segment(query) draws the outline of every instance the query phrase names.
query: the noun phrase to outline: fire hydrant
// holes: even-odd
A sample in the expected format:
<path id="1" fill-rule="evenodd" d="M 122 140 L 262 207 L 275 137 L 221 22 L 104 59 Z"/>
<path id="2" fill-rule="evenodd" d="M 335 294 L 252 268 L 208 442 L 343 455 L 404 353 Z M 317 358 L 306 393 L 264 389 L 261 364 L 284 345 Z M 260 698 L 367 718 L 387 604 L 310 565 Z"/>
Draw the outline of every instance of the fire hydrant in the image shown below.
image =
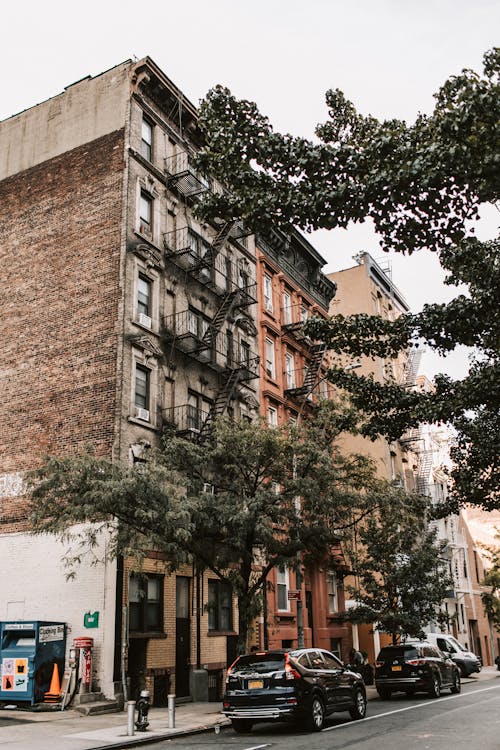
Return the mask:
<path id="1" fill-rule="evenodd" d="M 149 705 L 149 699 L 150 695 L 148 690 L 142 690 L 138 699 L 136 705 L 138 712 L 138 717 L 135 722 L 135 726 L 138 731 L 145 731 L 149 725 L 148 717 Z"/>

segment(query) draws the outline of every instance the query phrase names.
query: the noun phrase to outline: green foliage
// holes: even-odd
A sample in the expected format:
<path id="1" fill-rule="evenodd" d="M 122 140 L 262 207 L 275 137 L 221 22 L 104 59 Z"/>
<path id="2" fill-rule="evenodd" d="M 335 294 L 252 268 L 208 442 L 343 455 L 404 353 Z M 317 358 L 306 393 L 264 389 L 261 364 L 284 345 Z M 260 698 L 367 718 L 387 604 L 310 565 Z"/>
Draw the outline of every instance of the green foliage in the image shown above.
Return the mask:
<path id="1" fill-rule="evenodd" d="M 381 434 L 392 440 L 420 422 L 449 421 L 458 434 L 450 500 L 443 514 L 467 501 L 489 509 L 500 507 L 498 446 L 500 429 L 499 325 L 500 241 L 480 242 L 473 236 L 480 203 L 498 201 L 500 190 L 500 49 L 493 49 L 485 55 L 483 77 L 468 69 L 447 80 L 435 96 L 436 104 L 432 115 L 419 115 L 412 126 L 398 120 L 383 121 L 361 115 L 339 89 L 326 92 L 330 120 L 317 128 L 318 143 L 277 133 L 252 102 L 237 100 L 227 88 L 215 87 L 201 105 L 201 123 L 207 142 L 199 157 L 199 165 L 227 186 L 227 193 L 207 194 L 198 209 L 203 216 L 241 217 L 258 232 L 292 224 L 306 230 L 346 227 L 351 223 L 372 219 L 383 249 L 407 253 L 425 249 L 437 252 L 449 285 L 465 285 L 466 291 L 447 304 L 427 304 L 421 312 L 391 322 L 369 315 L 334 316 L 331 321 L 313 320 L 308 325 L 308 334 L 321 338 L 338 354 L 392 357 L 410 345 L 426 345 L 444 355 L 460 345 L 472 348 L 473 362 L 469 375 L 457 383 L 444 375 L 436 378 L 436 393 L 417 395 L 394 383 L 386 385 L 339 370 L 331 372 L 335 382 L 347 390 L 363 416 L 361 431 L 372 439 Z"/>
<path id="2" fill-rule="evenodd" d="M 446 562 L 440 558 L 444 543 L 436 543 L 436 532 L 429 529 L 427 524 L 429 507 L 427 499 L 418 496 L 400 495 L 367 519 L 352 542 L 351 557 L 357 584 L 348 588 L 359 605 L 349 611 L 349 619 L 354 622 L 374 623 L 375 629 L 391 633 L 395 643 L 399 637 L 409 636 L 418 637 L 423 636 L 423 626 L 432 621 L 441 621 L 444 615 L 440 607 L 452 583 Z"/>
<path id="3" fill-rule="evenodd" d="M 269 572 L 279 564 L 295 565 L 297 552 L 302 552 L 305 565 L 324 560 L 343 533 L 383 500 L 388 489 L 375 478 L 371 461 L 361 456 L 342 456 L 333 443 L 351 421 L 350 413 L 339 413 L 330 402 L 312 418 L 288 429 L 271 429 L 263 425 L 219 420 L 213 440 L 201 445 L 167 434 L 161 451 L 149 451 L 144 462 L 129 467 L 89 455 L 63 459 L 52 458 L 30 476 L 34 533 L 53 533 L 64 539 L 78 539 L 76 551 L 69 554 L 69 563 L 78 562 L 85 550 L 95 548 L 102 529 L 111 534 L 110 554 L 134 555 L 139 560 L 150 550 L 164 551 L 172 570 L 185 561 L 192 561 L 199 570 L 208 569 L 230 582 L 238 599 L 240 648 L 244 650 L 248 628 L 258 610 L 259 600 Z M 301 502 L 299 511 L 296 500 L 300 495 Z"/>

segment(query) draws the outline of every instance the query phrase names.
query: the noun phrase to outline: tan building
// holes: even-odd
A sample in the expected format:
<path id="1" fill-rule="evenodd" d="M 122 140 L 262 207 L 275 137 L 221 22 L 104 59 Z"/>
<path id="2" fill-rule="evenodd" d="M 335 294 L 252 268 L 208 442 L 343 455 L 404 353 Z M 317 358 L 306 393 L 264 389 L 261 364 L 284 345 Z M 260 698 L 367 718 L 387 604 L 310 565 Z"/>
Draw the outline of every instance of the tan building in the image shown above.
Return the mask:
<path id="1" fill-rule="evenodd" d="M 364 252 L 355 257 L 356 265 L 327 275 L 337 286 L 337 294 L 330 307 L 330 314 L 350 315 L 355 314 L 379 315 L 388 320 L 395 320 L 410 309 L 392 280 L 389 270 L 373 259 L 369 253 Z M 362 453 L 374 460 L 379 477 L 397 482 L 409 492 L 416 488 L 419 469 L 418 458 L 411 443 L 404 440 L 390 442 L 380 437 L 374 442 L 359 436 L 346 435 L 342 442 L 346 451 Z M 382 383 L 397 382 L 407 384 L 410 388 L 414 383 L 419 360 L 412 354 L 401 353 L 397 358 L 390 359 L 362 357 L 358 362 L 341 362 L 346 366 L 357 366 L 357 373 L 366 375 L 373 374 L 376 380 Z M 365 652 L 372 664 L 380 647 L 381 636 L 368 625 L 352 626 L 352 635 L 354 646 Z M 347 609 L 355 603 L 346 600 Z"/>

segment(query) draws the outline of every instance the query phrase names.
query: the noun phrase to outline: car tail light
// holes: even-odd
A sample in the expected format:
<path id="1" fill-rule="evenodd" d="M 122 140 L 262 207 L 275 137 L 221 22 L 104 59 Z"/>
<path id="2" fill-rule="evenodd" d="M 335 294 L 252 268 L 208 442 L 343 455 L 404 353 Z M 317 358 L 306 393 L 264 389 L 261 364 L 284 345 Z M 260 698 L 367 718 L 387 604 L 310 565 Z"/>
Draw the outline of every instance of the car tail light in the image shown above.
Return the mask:
<path id="1" fill-rule="evenodd" d="M 384 662 L 382 661 L 376 661 L 375 663 L 375 667 L 379 668 L 383 666 L 384 664 Z"/>
<path id="2" fill-rule="evenodd" d="M 239 659 L 239 657 L 237 657 L 237 659 L 227 668 L 226 677 L 226 683 L 228 682 L 234 668 Z"/>
<path id="3" fill-rule="evenodd" d="M 425 664 L 425 660 L 421 659 L 413 659 L 409 660 L 406 660 L 405 663 L 410 665 L 413 666 L 418 666 L 424 664 Z"/>
<path id="4" fill-rule="evenodd" d="M 290 663 L 288 653 L 285 656 L 285 679 L 292 680 L 296 679 L 300 679 L 301 675 L 298 671 L 294 669 Z"/>

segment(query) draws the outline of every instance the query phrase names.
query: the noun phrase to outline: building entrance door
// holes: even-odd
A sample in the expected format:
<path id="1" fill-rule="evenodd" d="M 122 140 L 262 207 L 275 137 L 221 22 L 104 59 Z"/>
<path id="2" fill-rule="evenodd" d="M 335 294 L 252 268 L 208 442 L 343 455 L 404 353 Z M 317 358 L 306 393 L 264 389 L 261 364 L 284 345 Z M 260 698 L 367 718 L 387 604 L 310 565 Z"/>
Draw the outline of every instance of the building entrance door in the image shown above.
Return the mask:
<path id="1" fill-rule="evenodd" d="M 175 670 L 176 684 L 176 688 L 175 692 L 177 697 L 185 697 L 189 696 L 189 680 L 191 643 L 190 632 L 190 578 L 179 576 L 176 579 L 176 666 Z"/>

